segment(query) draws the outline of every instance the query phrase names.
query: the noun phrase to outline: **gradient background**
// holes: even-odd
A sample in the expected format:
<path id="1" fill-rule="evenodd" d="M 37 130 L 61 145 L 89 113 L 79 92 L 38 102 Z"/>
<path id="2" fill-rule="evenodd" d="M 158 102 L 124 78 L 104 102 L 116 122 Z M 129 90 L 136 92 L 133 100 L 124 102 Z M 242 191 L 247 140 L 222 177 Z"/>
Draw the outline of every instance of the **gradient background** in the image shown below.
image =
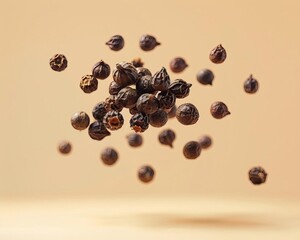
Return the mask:
<path id="1" fill-rule="evenodd" d="M 209 196 L 272 199 L 288 199 L 298 201 L 300 197 L 299 152 L 299 99 L 300 83 L 299 79 L 300 32 L 299 1 L 165 1 L 97 1 L 87 0 L 83 2 L 69 1 L 20 0 L 4 2 L 0 10 L 1 42 L 1 77 L 0 100 L 1 115 L 0 174 L 0 195 L 3 199 L 24 197 L 31 198 L 66 196 L 100 196 L 106 198 L 144 196 L 155 197 Z M 183 126 L 174 119 L 170 120 L 164 128 L 173 128 L 177 135 L 173 149 L 160 145 L 157 139 L 158 134 L 162 129 L 151 128 L 143 134 L 144 144 L 140 149 L 129 148 L 125 136 L 131 132 L 128 122 L 130 117 L 126 109 L 122 112 L 126 121 L 123 128 L 100 142 L 90 139 L 86 131 L 79 132 L 71 127 L 70 118 L 75 111 L 86 111 L 92 118 L 91 111 L 94 105 L 108 96 L 108 86 L 113 76 L 99 82 L 98 91 L 85 95 L 79 87 L 79 81 L 83 75 L 90 74 L 93 64 L 102 59 L 113 68 L 119 61 L 129 61 L 138 56 L 153 73 L 165 65 L 172 79 L 181 78 L 193 84 L 190 95 L 176 103 L 192 102 L 199 110 L 201 119 L 193 126 Z M 193 161 L 184 159 L 181 150 L 187 141 L 198 139 L 204 133 L 213 137 L 213 146 L 208 150 L 203 150 L 200 157 Z M 258 165 L 263 166 L 269 174 L 266 185 L 254 186 L 248 180 L 248 169 Z M 111 145 L 118 150 L 120 158 L 116 165 L 107 168 L 99 159 L 101 149 Z M 227 104 L 232 114 L 221 120 L 213 119 L 209 113 L 210 103 L 221 100 Z M 140 183 L 137 178 L 137 169 L 144 164 L 151 164 L 156 170 L 155 181 L 147 185 Z M 140 50 L 138 43 L 140 36 L 147 33 L 155 36 L 162 45 L 150 52 Z M 54 72 L 49 65 L 49 59 L 56 53 L 66 54 L 69 64 L 64 72 Z M 227 59 L 223 64 L 217 65 L 211 63 L 208 57 L 210 50 L 221 43 L 227 51 Z M 196 73 L 203 68 L 209 68 L 216 74 L 213 86 L 202 86 L 196 80 Z M 171 59 L 178 56 L 185 58 L 189 66 L 182 74 L 171 73 L 168 66 Z M 247 95 L 243 89 L 243 82 L 252 73 L 261 85 L 256 95 Z M 119 52 L 113 52 L 104 43 L 115 34 L 123 35 L 126 46 Z M 58 143 L 65 139 L 71 141 L 74 150 L 67 156 L 60 155 L 57 150 Z"/>

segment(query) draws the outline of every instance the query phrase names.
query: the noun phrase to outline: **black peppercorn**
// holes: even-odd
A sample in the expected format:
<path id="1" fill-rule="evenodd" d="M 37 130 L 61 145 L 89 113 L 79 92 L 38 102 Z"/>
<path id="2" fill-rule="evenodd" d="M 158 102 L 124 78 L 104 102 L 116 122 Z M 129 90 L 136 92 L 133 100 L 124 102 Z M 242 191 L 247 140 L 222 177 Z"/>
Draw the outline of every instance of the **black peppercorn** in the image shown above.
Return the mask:
<path id="1" fill-rule="evenodd" d="M 168 116 L 169 120 L 171 118 L 175 118 L 176 116 L 177 107 L 175 104 L 171 109 L 167 109 L 168 111 L 167 110 Z"/>
<path id="2" fill-rule="evenodd" d="M 208 69 L 202 69 L 202 70 L 198 72 L 196 77 L 198 82 L 204 85 L 212 85 L 212 83 L 214 79 L 214 75 L 212 71 Z"/>
<path id="3" fill-rule="evenodd" d="M 108 131 L 103 123 L 104 122 L 96 121 L 92 123 L 91 123 L 89 127 L 88 132 L 89 135 L 92 139 L 100 141 L 101 140 L 110 135 L 112 134 Z"/>
<path id="4" fill-rule="evenodd" d="M 193 104 L 189 103 L 186 103 L 179 106 L 178 107 L 176 113 L 176 117 L 179 122 L 184 125 L 190 125 L 194 124 L 198 121 L 199 117 L 199 113 L 197 109 Z"/>
<path id="5" fill-rule="evenodd" d="M 113 95 L 117 95 L 118 93 L 123 87 L 119 85 L 114 81 L 112 81 L 109 86 L 109 94 Z"/>
<path id="6" fill-rule="evenodd" d="M 130 87 L 126 87 L 122 89 L 121 89 L 118 93 L 116 97 L 116 101 L 122 105 L 122 106 L 126 108 L 130 108 L 134 107 L 136 103 L 139 96 L 136 90 Z"/>
<path id="7" fill-rule="evenodd" d="M 142 166 L 138 171 L 138 177 L 140 180 L 141 181 L 145 183 L 148 183 L 152 181 L 154 177 L 155 173 L 154 169 L 150 166 Z"/>
<path id="8" fill-rule="evenodd" d="M 112 110 L 108 112 L 107 112 L 103 119 L 103 122 L 106 128 L 110 130 L 116 130 L 120 129 L 123 125 L 124 121 L 122 114 L 117 111 L 113 110 Z"/>
<path id="9" fill-rule="evenodd" d="M 97 90 L 98 86 L 98 80 L 94 77 L 91 75 L 84 75 L 81 80 L 80 83 L 80 88 L 86 93 L 91 93 Z"/>
<path id="10" fill-rule="evenodd" d="M 129 108 L 129 113 L 132 115 L 134 115 L 139 112 L 137 108 L 136 107 L 136 106 Z"/>
<path id="11" fill-rule="evenodd" d="M 152 86 L 151 79 L 152 81 L 152 77 L 148 75 L 147 75 L 140 77 L 137 82 L 136 85 L 136 89 L 139 94 L 148 93 L 154 93 L 155 91 Z"/>
<path id="12" fill-rule="evenodd" d="M 206 135 L 203 136 L 199 139 L 199 143 L 202 149 L 206 149 L 210 147 L 212 144 L 212 140 L 210 136 Z"/>
<path id="13" fill-rule="evenodd" d="M 132 133 L 132 134 L 127 135 L 127 139 L 128 143 L 131 147 L 138 147 L 142 145 L 143 141 L 143 139 L 141 135 L 136 133 Z"/>
<path id="14" fill-rule="evenodd" d="M 149 124 L 154 127 L 158 127 L 157 128 L 164 126 L 167 123 L 168 119 L 168 114 L 163 110 L 157 110 L 157 111 L 149 115 Z"/>
<path id="15" fill-rule="evenodd" d="M 139 44 L 142 50 L 147 51 L 153 50 L 156 46 L 161 45 L 161 43 L 157 42 L 156 38 L 154 36 L 148 35 L 143 35 L 140 39 Z"/>
<path id="16" fill-rule="evenodd" d="M 118 154 L 116 150 L 110 147 L 106 147 L 108 148 L 105 148 L 102 152 L 100 157 L 102 161 L 105 165 L 112 165 L 116 163 L 118 159 Z"/>
<path id="17" fill-rule="evenodd" d="M 102 101 L 102 102 L 97 103 L 94 107 L 92 111 L 92 114 L 93 116 L 96 120 L 101 121 L 103 120 L 103 118 L 108 111 L 106 107 L 106 103 Z"/>
<path id="18" fill-rule="evenodd" d="M 134 67 L 138 68 L 139 67 L 143 67 L 144 64 L 140 58 L 136 58 L 132 60 L 132 63 Z"/>
<path id="19" fill-rule="evenodd" d="M 228 107 L 222 102 L 216 101 L 218 102 L 214 102 L 211 106 L 210 111 L 212 116 L 217 119 L 220 119 L 230 114 L 231 114 L 228 109 Z"/>
<path id="20" fill-rule="evenodd" d="M 65 70 L 67 68 L 68 62 L 66 58 L 63 54 L 55 54 L 50 60 L 50 66 L 52 69 L 52 70 L 60 72 L 61 71 Z"/>
<path id="21" fill-rule="evenodd" d="M 266 171 L 261 167 L 254 167 L 251 169 L 250 170 L 248 174 L 249 175 L 249 179 L 254 185 L 258 185 L 264 183 L 265 183 L 267 176 L 268 175 Z"/>
<path id="22" fill-rule="evenodd" d="M 110 74 L 110 66 L 107 64 L 102 60 L 101 61 L 97 63 L 93 66 L 92 73 L 92 74 L 95 78 L 100 79 L 102 80 L 107 78 Z"/>
<path id="23" fill-rule="evenodd" d="M 167 130 L 164 130 L 159 134 L 158 138 L 160 143 L 164 145 L 171 146 L 169 147 L 173 148 L 173 143 L 176 137 L 176 135 L 174 131 L 170 129 L 165 129 Z"/>
<path id="24" fill-rule="evenodd" d="M 170 84 L 170 78 L 165 68 L 163 66 L 162 69 L 154 74 L 151 81 L 153 89 L 159 91 L 166 91 L 168 88 Z"/>
<path id="25" fill-rule="evenodd" d="M 184 71 L 185 68 L 189 66 L 188 65 L 184 59 L 180 57 L 176 57 L 178 58 L 174 58 L 170 63 L 170 67 L 171 71 L 175 73 L 179 73 L 183 71 Z"/>
<path id="26" fill-rule="evenodd" d="M 190 142 L 186 143 L 183 149 L 183 153 L 186 158 L 189 159 L 195 159 L 200 156 L 201 152 L 201 148 L 200 144 L 196 141 L 188 141 Z"/>
<path id="27" fill-rule="evenodd" d="M 116 64 L 116 68 L 113 71 L 113 79 L 118 85 L 124 87 L 133 84 L 135 84 L 138 79 L 138 74 L 136 68 L 130 63 L 125 62 L 121 62 L 121 63 Z"/>
<path id="28" fill-rule="evenodd" d="M 210 53 L 209 58 L 213 63 L 219 64 L 224 62 L 226 58 L 227 54 L 226 55 L 226 51 L 221 44 L 219 45 L 213 49 Z"/>
<path id="29" fill-rule="evenodd" d="M 170 85 L 168 89 L 177 97 L 175 98 L 184 98 L 188 96 L 190 91 L 190 86 L 191 88 L 192 84 L 188 83 L 185 81 L 181 79 L 175 79 Z"/>
<path id="30" fill-rule="evenodd" d="M 122 36 L 118 35 L 114 35 L 107 43 L 106 41 L 106 45 L 108 45 L 110 49 L 114 51 L 118 51 L 122 49 L 124 46 L 124 40 Z"/>
<path id="31" fill-rule="evenodd" d="M 143 113 L 139 112 L 131 117 L 130 122 L 130 127 L 136 132 L 143 132 L 148 129 L 149 125 L 149 120 L 147 115 Z"/>
<path id="32" fill-rule="evenodd" d="M 69 154 L 71 152 L 72 148 L 72 146 L 70 142 L 68 141 L 61 141 L 58 146 L 58 151 L 63 154 Z"/>
<path id="33" fill-rule="evenodd" d="M 251 74 L 248 79 L 244 82 L 244 88 L 245 92 L 251 94 L 256 93 L 259 87 L 259 84 L 257 80 L 253 78 L 252 74 Z"/>
<path id="34" fill-rule="evenodd" d="M 158 110 L 159 106 L 159 102 L 157 98 L 153 94 L 145 93 L 146 94 L 142 94 L 138 99 L 136 103 L 136 106 L 137 110 L 146 114 L 151 114 Z"/>
<path id="35" fill-rule="evenodd" d="M 176 96 L 170 91 L 164 91 L 159 93 L 158 92 L 157 98 L 159 102 L 159 106 L 160 108 L 165 110 L 168 109 L 172 109 L 174 107 L 176 100 Z"/>
<path id="36" fill-rule="evenodd" d="M 136 68 L 138 75 L 139 79 L 140 78 L 147 75 L 152 76 L 152 75 L 151 71 L 147 68 L 142 67 L 138 67 Z"/>
<path id="37" fill-rule="evenodd" d="M 76 130 L 80 130 L 80 131 L 85 129 L 89 126 L 90 120 L 88 114 L 82 111 L 80 112 L 76 112 L 71 118 L 71 123 L 74 129 L 75 128 Z"/>
<path id="38" fill-rule="evenodd" d="M 111 95 L 105 99 L 104 104 L 105 102 L 105 107 L 107 111 L 114 110 L 119 111 L 117 112 L 121 112 L 123 108 L 122 102 L 120 102 L 117 100 L 117 96 L 115 95 Z"/>

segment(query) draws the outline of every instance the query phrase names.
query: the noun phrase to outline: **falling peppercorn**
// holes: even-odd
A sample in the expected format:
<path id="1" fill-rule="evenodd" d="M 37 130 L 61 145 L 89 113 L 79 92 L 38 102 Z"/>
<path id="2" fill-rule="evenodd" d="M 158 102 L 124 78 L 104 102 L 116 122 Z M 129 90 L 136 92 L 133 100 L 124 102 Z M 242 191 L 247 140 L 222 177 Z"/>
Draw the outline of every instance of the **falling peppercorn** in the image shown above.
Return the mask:
<path id="1" fill-rule="evenodd" d="M 143 141 L 143 139 L 141 135 L 136 133 L 132 133 L 132 134 L 127 135 L 127 139 L 128 143 L 131 147 L 138 147 L 142 145 Z"/>
<path id="2" fill-rule="evenodd" d="M 199 142 L 202 149 L 206 149 L 210 147 L 212 144 L 212 138 L 210 136 L 206 135 L 205 135 L 203 136 L 199 139 Z"/>
<path id="3" fill-rule="evenodd" d="M 135 84 L 138 79 L 138 74 L 136 68 L 130 63 L 125 62 L 121 62 L 121 63 L 116 64 L 116 68 L 113 71 L 112 76 L 113 74 L 113 79 L 119 86 L 124 87 L 129 86 L 127 85 Z"/>
<path id="4" fill-rule="evenodd" d="M 144 63 L 142 62 L 141 58 L 134 58 L 132 61 L 133 66 L 137 68 L 139 67 L 143 67 Z"/>
<path id="5" fill-rule="evenodd" d="M 162 69 L 154 74 L 151 80 L 151 83 L 154 90 L 160 91 L 164 91 L 168 90 L 168 88 L 170 84 L 170 78 L 165 68 L 163 66 Z"/>
<path id="6" fill-rule="evenodd" d="M 100 157 L 102 161 L 105 165 L 109 165 L 110 166 L 116 163 L 118 159 L 118 155 L 117 151 L 114 148 L 108 147 L 106 148 L 102 151 L 102 152 Z"/>
<path id="7" fill-rule="evenodd" d="M 141 181 L 145 183 L 148 183 L 152 181 L 154 177 L 155 173 L 154 169 L 150 166 L 146 165 L 147 166 L 142 166 L 138 171 L 138 177 L 140 180 Z"/>
<path id="8" fill-rule="evenodd" d="M 190 86 L 191 88 L 192 84 L 188 83 L 185 81 L 181 79 L 175 79 L 170 85 L 168 89 L 170 91 L 177 97 L 175 98 L 184 98 L 188 96 L 190 91 Z"/>
<path id="9" fill-rule="evenodd" d="M 75 128 L 76 130 L 80 130 L 80 131 L 85 129 L 89 126 L 90 120 L 88 114 L 82 111 L 80 112 L 75 112 L 71 118 L 71 123 L 74 129 Z"/>
<path id="10" fill-rule="evenodd" d="M 218 46 L 213 49 L 210 53 L 209 58 L 213 63 L 218 64 L 223 63 L 225 60 L 227 56 L 226 50 L 225 50 L 221 44 L 218 45 Z"/>
<path id="11" fill-rule="evenodd" d="M 176 96 L 171 91 L 167 90 L 168 91 L 163 91 L 159 93 L 158 92 L 157 98 L 159 102 L 159 107 L 164 110 L 171 109 L 174 107 L 176 100 Z"/>
<path id="12" fill-rule="evenodd" d="M 58 151 L 63 154 L 69 154 L 71 152 L 72 148 L 72 146 L 70 142 L 68 141 L 61 141 L 58 146 Z"/>
<path id="13" fill-rule="evenodd" d="M 141 77 L 140 77 L 137 82 L 136 85 L 136 89 L 139 94 L 148 93 L 154 93 L 155 91 L 152 86 L 151 82 L 152 78 L 150 75 L 146 75 Z"/>
<path id="14" fill-rule="evenodd" d="M 146 114 L 151 114 L 158 110 L 159 106 L 159 102 L 155 95 L 147 93 L 143 93 L 138 99 L 136 103 L 136 106 L 137 110 Z"/>
<path id="15" fill-rule="evenodd" d="M 84 75 L 81 80 L 80 83 L 80 87 L 83 91 L 85 93 L 91 93 L 97 90 L 98 86 L 98 80 L 92 75 Z"/>
<path id="16" fill-rule="evenodd" d="M 124 46 L 124 40 L 122 36 L 118 35 L 114 35 L 109 41 L 105 43 L 105 44 L 109 46 L 110 49 L 114 51 L 118 51 L 122 49 Z"/>
<path id="17" fill-rule="evenodd" d="M 251 94 L 256 93 L 259 87 L 259 84 L 257 80 L 253 78 L 253 75 L 251 74 L 248 79 L 247 78 L 245 82 L 244 83 L 244 88 L 245 92 Z"/>
<path id="18" fill-rule="evenodd" d="M 171 71 L 175 73 L 179 73 L 185 70 L 186 67 L 188 67 L 188 65 L 184 59 L 180 57 L 179 57 L 172 59 L 172 61 L 170 63 L 170 67 Z"/>
<path id="19" fill-rule="evenodd" d="M 143 113 L 139 112 L 137 113 L 131 117 L 130 122 L 130 126 L 136 133 L 139 132 L 143 132 L 148 129 L 149 125 L 149 119 L 147 115 Z"/>
<path id="20" fill-rule="evenodd" d="M 168 112 L 167 110 L 168 116 L 169 119 L 177 117 L 176 116 L 177 107 L 175 104 L 171 109 L 170 108 Z"/>
<path id="21" fill-rule="evenodd" d="M 176 137 L 176 135 L 174 131 L 170 129 L 165 129 L 167 130 L 164 130 L 159 134 L 158 138 L 160 143 L 164 145 L 171 146 L 169 147 L 173 148 L 173 143 Z"/>
<path id="22" fill-rule="evenodd" d="M 89 136 L 93 139 L 96 140 L 100 141 L 106 137 L 111 135 L 112 134 L 108 131 L 103 123 L 104 122 L 96 121 L 91 124 L 90 125 L 88 131 Z"/>
<path id="23" fill-rule="evenodd" d="M 188 141 L 190 142 L 186 143 L 183 149 L 183 153 L 186 158 L 189 159 L 195 159 L 199 157 L 201 153 L 201 148 L 200 144 L 196 141 Z"/>
<path id="24" fill-rule="evenodd" d="M 160 109 L 153 113 L 149 115 L 149 123 L 151 126 L 156 127 L 158 128 L 163 126 L 167 123 L 168 119 L 168 115 L 165 111 Z"/>
<path id="25" fill-rule="evenodd" d="M 156 38 L 154 36 L 148 35 L 143 35 L 140 39 L 139 44 L 142 50 L 147 51 L 153 50 L 156 46 L 161 45 L 161 43 L 157 42 Z"/>
<path id="26" fill-rule="evenodd" d="M 204 69 L 198 72 L 196 77 L 198 82 L 204 85 L 212 85 L 212 83 L 214 79 L 214 75 L 212 71 L 208 69 Z"/>
<path id="27" fill-rule="evenodd" d="M 60 72 L 61 71 L 65 70 L 67 68 L 68 62 L 66 58 L 63 54 L 55 54 L 50 60 L 50 66 L 52 69 L 52 70 Z"/>
<path id="28" fill-rule="evenodd" d="M 262 167 L 258 166 L 259 167 L 254 167 L 251 169 L 250 170 L 248 174 L 249 175 L 249 179 L 254 185 L 258 185 L 264 183 L 265 183 L 268 174 L 267 173 Z"/>
<path id="29" fill-rule="evenodd" d="M 194 124 L 198 121 L 199 117 L 199 113 L 197 109 L 193 104 L 189 103 L 186 103 L 179 106 L 178 107 L 176 113 L 176 117 L 179 122 L 184 125 L 190 125 Z"/>
<path id="30" fill-rule="evenodd" d="M 117 111 L 113 110 L 107 112 L 105 116 L 103 118 L 103 122 L 106 128 L 110 130 L 116 130 L 120 129 L 123 125 L 124 121 L 122 114 Z"/>
<path id="31" fill-rule="evenodd" d="M 138 74 L 139 79 L 140 78 L 147 75 L 149 76 L 153 76 L 152 75 L 151 71 L 147 68 L 141 67 L 137 67 L 136 70 Z"/>
<path id="32" fill-rule="evenodd" d="M 222 102 L 216 101 L 218 102 L 214 102 L 211 106 L 210 111 L 212 116 L 217 119 L 220 119 L 232 113 L 229 112 L 227 105 Z"/>
<path id="33" fill-rule="evenodd" d="M 136 89 L 134 89 L 130 87 L 126 87 L 122 89 L 118 92 L 118 93 L 116 97 L 116 101 L 121 104 L 122 104 L 123 107 L 128 108 L 132 108 L 136 104 L 138 97 L 139 97 L 137 92 Z"/>
<path id="34" fill-rule="evenodd" d="M 117 84 L 115 81 L 111 81 L 109 85 L 109 94 L 113 95 L 117 95 L 118 93 L 123 87 Z"/>
<path id="35" fill-rule="evenodd" d="M 110 74 L 110 66 L 103 61 L 102 59 L 101 61 L 97 63 L 93 66 L 92 73 L 92 74 L 95 78 L 103 80 L 107 78 Z"/>

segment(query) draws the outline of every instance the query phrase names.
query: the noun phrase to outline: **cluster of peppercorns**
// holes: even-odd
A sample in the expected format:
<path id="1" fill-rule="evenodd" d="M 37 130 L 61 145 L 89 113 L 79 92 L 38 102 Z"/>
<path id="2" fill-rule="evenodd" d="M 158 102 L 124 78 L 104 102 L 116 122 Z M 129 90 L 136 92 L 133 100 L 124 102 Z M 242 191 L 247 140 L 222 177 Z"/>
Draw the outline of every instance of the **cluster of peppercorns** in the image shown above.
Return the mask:
<path id="1" fill-rule="evenodd" d="M 181 79 L 170 80 L 170 76 L 164 67 L 152 75 L 149 69 L 143 67 L 143 63 L 139 57 L 130 62 L 118 62 L 112 72 L 112 80 L 108 88 L 109 95 L 105 100 L 96 104 L 92 110 L 94 120 L 91 124 L 89 115 L 83 111 L 75 113 L 71 118 L 71 124 L 77 130 L 83 130 L 88 128 L 88 133 L 91 138 L 99 141 L 110 135 L 112 131 L 120 129 L 124 123 L 124 119 L 121 112 L 124 108 L 128 110 L 131 115 L 129 122 L 130 127 L 136 132 L 127 136 L 128 143 L 132 147 L 138 147 L 142 145 L 143 139 L 140 134 L 148 129 L 149 125 L 156 128 L 163 127 L 167 122 L 169 118 L 176 118 L 182 125 L 191 125 L 196 123 L 199 118 L 199 112 L 195 105 L 191 103 L 186 103 L 176 106 L 176 99 L 181 99 L 188 96 L 192 85 Z M 111 72 L 110 66 L 102 60 L 93 65 L 92 74 L 87 74 L 82 77 L 79 85 L 83 92 L 88 94 L 97 90 L 99 80 L 103 80 L 108 78 Z M 188 159 L 195 159 L 200 156 L 201 150 L 210 147 L 212 143 L 211 137 L 205 135 L 198 141 L 189 141 L 183 148 L 183 155 Z M 230 114 L 230 113 L 225 103 L 217 101 L 211 105 L 210 110 L 212 116 L 217 119 L 220 119 Z M 152 35 L 143 35 L 140 39 L 139 45 L 142 50 L 147 51 L 153 50 L 157 46 L 161 44 Z M 108 147 L 103 150 L 101 154 L 101 159 L 105 165 L 113 165 L 118 159 L 118 153 L 114 148 Z M 219 45 L 209 53 L 209 59 L 214 63 L 219 64 L 225 61 L 227 55 L 225 49 Z M 58 71 L 63 71 L 67 66 L 67 60 L 65 56 L 61 54 L 57 54 L 50 59 L 50 65 L 53 70 Z M 173 142 L 176 136 L 174 131 L 170 129 L 166 129 L 159 134 L 158 139 L 161 144 L 173 147 Z M 212 71 L 208 69 L 202 69 L 196 76 L 198 82 L 204 85 L 211 85 L 214 79 L 214 75 Z M 263 183 L 267 175 L 263 169 L 259 167 L 249 171 L 249 179 L 255 184 Z M 145 165 L 138 170 L 138 177 L 143 182 L 149 182 L 153 179 L 155 172 L 151 166 Z M 183 58 L 177 57 L 172 60 L 169 66 L 172 72 L 179 73 L 189 66 Z M 106 43 L 112 51 L 120 51 L 124 46 L 124 41 L 123 37 L 119 35 L 115 35 Z M 258 81 L 251 76 L 244 82 L 244 90 L 248 93 L 255 93 L 258 89 Z M 59 146 L 59 151 L 64 154 L 71 152 L 71 143 L 64 141 Z"/>

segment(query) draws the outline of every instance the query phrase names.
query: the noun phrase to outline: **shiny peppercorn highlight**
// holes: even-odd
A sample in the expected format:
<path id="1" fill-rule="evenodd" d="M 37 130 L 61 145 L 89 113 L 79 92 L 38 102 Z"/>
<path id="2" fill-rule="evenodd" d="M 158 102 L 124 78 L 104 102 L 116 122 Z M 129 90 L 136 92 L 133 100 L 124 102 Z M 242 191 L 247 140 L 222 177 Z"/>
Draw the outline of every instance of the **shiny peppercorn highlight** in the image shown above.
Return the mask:
<path id="1" fill-rule="evenodd" d="M 179 122 L 184 125 L 190 125 L 194 124 L 198 121 L 199 117 L 199 113 L 197 109 L 193 104 L 189 103 L 186 103 L 179 106 L 178 107 L 176 111 L 176 117 Z"/>
<path id="2" fill-rule="evenodd" d="M 216 102 L 214 102 L 211 106 L 210 111 L 212 116 L 217 119 L 221 119 L 226 116 L 230 114 L 231 114 L 228 109 L 228 108 L 225 103 L 218 101 Z"/>
<path id="3" fill-rule="evenodd" d="M 204 69 L 198 72 L 196 77 L 198 82 L 204 85 L 212 85 L 212 83 L 214 79 L 214 75 L 212 71 L 208 69 Z"/>

